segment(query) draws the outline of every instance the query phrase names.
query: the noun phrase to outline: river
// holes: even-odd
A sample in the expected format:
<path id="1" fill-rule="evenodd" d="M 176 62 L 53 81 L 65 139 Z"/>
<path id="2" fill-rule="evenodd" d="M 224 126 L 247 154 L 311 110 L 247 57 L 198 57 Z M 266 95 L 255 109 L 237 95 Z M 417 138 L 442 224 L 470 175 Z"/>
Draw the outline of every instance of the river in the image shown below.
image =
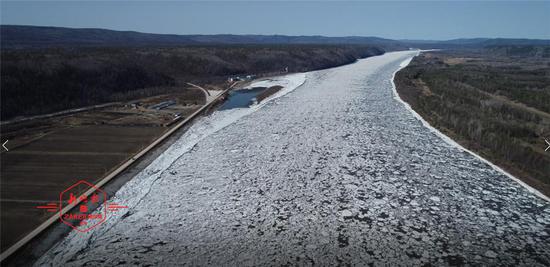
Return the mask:
<path id="1" fill-rule="evenodd" d="M 258 107 L 216 113 L 200 121 L 155 163 L 121 189 L 116 197 L 117 203 L 131 206 L 125 215 L 112 218 L 87 234 L 74 232 L 43 256 L 37 265 L 110 265 L 121 264 L 238 266 L 243 265 L 416 265 L 431 263 L 436 265 L 471 264 L 550 265 L 550 204 L 515 181 L 469 153 L 446 142 L 427 128 L 401 103 L 394 98 L 391 79 L 402 63 L 417 54 L 414 50 L 367 58 L 346 66 L 302 74 L 305 83 L 288 82 L 287 86 L 299 87 Z"/>

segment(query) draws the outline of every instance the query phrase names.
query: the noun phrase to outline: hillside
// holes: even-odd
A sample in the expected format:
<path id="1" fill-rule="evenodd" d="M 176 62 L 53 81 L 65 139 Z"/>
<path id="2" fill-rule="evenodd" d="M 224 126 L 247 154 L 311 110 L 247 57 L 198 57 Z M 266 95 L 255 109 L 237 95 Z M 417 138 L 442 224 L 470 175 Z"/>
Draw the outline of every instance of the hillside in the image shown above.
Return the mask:
<path id="1" fill-rule="evenodd" d="M 186 82 L 223 84 L 230 75 L 259 75 L 273 73 L 280 73 L 287 68 L 289 72 L 300 72 L 332 67 L 355 62 L 357 59 L 384 53 L 382 49 L 373 46 L 347 45 L 224 45 L 211 46 L 161 47 L 138 48 L 134 47 L 99 48 L 80 47 L 62 48 L 1 50 L 2 120 L 8 120 L 17 116 L 26 116 L 53 112 L 71 108 L 93 105 L 108 102 L 129 100 L 182 90 Z"/>
<path id="2" fill-rule="evenodd" d="M 286 68 L 291 72 L 309 71 L 351 63 L 358 59 L 394 50 L 404 50 L 410 47 L 456 49 L 490 46 L 495 54 L 525 53 L 536 54 L 546 58 L 549 49 L 528 49 L 525 44 L 550 42 L 546 40 L 508 39 L 460 39 L 445 41 L 399 41 L 374 37 L 361 37 L 357 36 L 343 37 L 264 35 L 191 35 L 157 34 L 101 29 L 80 29 L 53 27 L 0 25 L 1 49 L 2 120 L 23 116 L 33 115 L 113 101 L 121 101 L 175 91 L 185 82 L 222 82 L 232 75 L 262 74 L 280 72 Z M 504 46 L 508 43 L 519 45 L 517 47 Z"/>
<path id="3" fill-rule="evenodd" d="M 387 49 L 406 49 L 405 45 L 398 41 L 374 37 L 361 37 L 357 36 L 345 37 L 303 36 L 268 35 L 233 35 L 229 34 L 211 35 L 185 35 L 144 33 L 132 31 L 118 31 L 103 29 L 80 29 L 56 27 L 7 25 L 0 25 L 1 42 L 2 48 L 34 48 L 57 47 L 88 46 L 163 46 L 209 44 L 364 44 L 383 46 Z"/>
<path id="4" fill-rule="evenodd" d="M 436 48 L 450 48 L 454 49 L 473 48 L 479 48 L 488 46 L 515 45 L 550 45 L 550 40 L 532 39 L 486 38 L 464 38 L 448 40 L 395 40 L 376 37 L 350 36 L 341 37 L 309 36 L 263 35 L 240 35 L 228 34 L 206 35 L 186 35 L 145 33 L 133 31 L 121 31 L 91 28 L 75 28 L 15 25 L 0 25 L 1 44 L 3 48 L 13 49 L 84 46 L 89 47 L 106 46 L 170 46 L 193 45 L 238 44 L 346 44 L 375 45 L 383 48 L 387 51 L 392 50 L 404 50 L 410 47 L 427 49 Z"/>

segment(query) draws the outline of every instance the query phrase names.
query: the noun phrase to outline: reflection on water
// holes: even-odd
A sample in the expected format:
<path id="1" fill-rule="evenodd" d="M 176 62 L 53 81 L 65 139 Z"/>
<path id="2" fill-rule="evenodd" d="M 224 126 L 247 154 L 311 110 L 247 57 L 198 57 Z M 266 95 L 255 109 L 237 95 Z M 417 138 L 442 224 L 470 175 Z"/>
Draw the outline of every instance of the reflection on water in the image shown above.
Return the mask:
<path id="1" fill-rule="evenodd" d="M 220 107 L 220 110 L 223 110 L 237 108 L 246 108 L 253 104 L 253 99 L 259 94 L 267 89 L 266 87 L 255 87 L 255 88 L 239 90 L 234 91 L 230 92 L 228 100 Z"/>

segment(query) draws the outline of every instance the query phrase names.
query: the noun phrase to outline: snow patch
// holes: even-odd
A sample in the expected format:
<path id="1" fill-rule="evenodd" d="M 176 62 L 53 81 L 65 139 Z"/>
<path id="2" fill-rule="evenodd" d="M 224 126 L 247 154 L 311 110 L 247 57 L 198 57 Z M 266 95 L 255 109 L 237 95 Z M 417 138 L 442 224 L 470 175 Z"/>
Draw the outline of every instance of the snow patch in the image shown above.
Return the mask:
<path id="1" fill-rule="evenodd" d="M 263 106 L 272 100 L 278 98 L 287 94 L 297 88 L 305 82 L 306 78 L 306 73 L 298 73 L 289 75 L 276 77 L 268 79 L 255 82 L 251 84 L 248 88 L 259 87 L 267 87 L 267 88 L 278 85 L 282 86 L 283 88 L 274 94 L 266 98 L 259 103 L 250 107 L 254 110 Z"/>

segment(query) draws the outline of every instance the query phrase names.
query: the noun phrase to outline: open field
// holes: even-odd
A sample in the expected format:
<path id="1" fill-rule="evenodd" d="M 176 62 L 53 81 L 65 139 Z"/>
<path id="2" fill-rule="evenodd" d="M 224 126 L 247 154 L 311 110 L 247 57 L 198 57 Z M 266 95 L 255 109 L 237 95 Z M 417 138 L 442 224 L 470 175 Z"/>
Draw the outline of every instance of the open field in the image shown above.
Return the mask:
<path id="1" fill-rule="evenodd" d="M 544 193 L 550 196 L 550 153 L 543 150 L 547 147 L 544 138 L 550 140 L 550 56 L 539 51 L 547 51 L 546 48 L 528 49 L 491 47 L 483 50 L 435 52 L 424 53 L 414 59 L 408 67 L 397 73 L 396 78 L 397 89 L 401 97 L 410 104 L 428 122 L 466 147 L 478 153 Z"/>
<path id="2" fill-rule="evenodd" d="M 185 118 L 205 104 L 205 96 L 201 90 L 191 88 L 181 89 L 183 93 L 157 96 L 119 104 L 100 109 L 42 119 L 7 124 L 2 126 L 2 137 L 8 139 L 9 152 L 2 152 L 0 159 L 2 172 L 0 181 L 1 187 L 1 251 L 6 249 L 54 214 L 35 207 L 59 200 L 59 193 L 79 180 L 85 180 L 94 184 L 121 164 L 146 147 L 163 133 L 167 131 L 174 122 Z M 157 105 L 174 101 L 172 105 L 156 110 Z"/>
<path id="3" fill-rule="evenodd" d="M 5 249 L 43 222 L 48 217 L 54 214 L 35 208 L 39 205 L 58 201 L 59 193 L 79 180 L 84 180 L 94 183 L 119 164 L 147 145 L 158 135 L 164 131 L 164 127 L 129 127 L 107 126 L 97 125 L 62 129 L 21 147 L 3 154 L 1 158 L 2 176 L 1 182 L 2 206 L 2 249 Z"/>

